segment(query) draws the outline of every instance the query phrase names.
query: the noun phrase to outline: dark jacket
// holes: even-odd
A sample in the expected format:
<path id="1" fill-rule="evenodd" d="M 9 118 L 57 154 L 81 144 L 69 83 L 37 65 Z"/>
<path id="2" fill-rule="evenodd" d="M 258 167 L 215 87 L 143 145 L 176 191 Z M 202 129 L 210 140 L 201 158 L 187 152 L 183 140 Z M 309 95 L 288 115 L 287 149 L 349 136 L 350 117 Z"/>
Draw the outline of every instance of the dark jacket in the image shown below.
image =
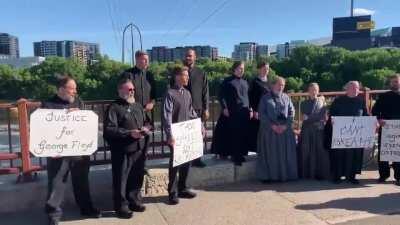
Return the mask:
<path id="1" fill-rule="evenodd" d="M 110 105 L 107 111 L 104 122 L 104 137 L 110 145 L 111 151 L 115 151 L 132 152 L 141 151 L 145 146 L 145 138 L 140 139 L 136 139 L 131 136 L 131 130 L 140 129 L 148 123 L 149 123 L 149 119 L 144 111 L 142 106 L 138 103 L 129 104 L 125 100 L 121 99 L 117 99 Z"/>
<path id="2" fill-rule="evenodd" d="M 400 119 L 400 94 L 392 91 L 390 91 L 380 95 L 373 108 L 372 109 L 372 114 L 378 118 L 379 119 L 384 119 L 389 120 Z"/>
<path id="3" fill-rule="evenodd" d="M 84 107 L 84 105 L 81 99 L 79 98 L 75 98 L 75 100 L 73 103 L 69 103 L 69 102 L 62 99 L 57 95 L 54 95 L 54 96 L 45 101 L 42 102 L 42 104 L 41 108 L 48 109 L 65 109 L 76 108 L 83 109 Z"/>
<path id="4" fill-rule="evenodd" d="M 143 108 L 144 106 L 156 98 L 156 94 L 155 85 L 154 75 L 149 71 L 148 70 L 144 71 L 135 66 L 135 67 L 132 68 L 127 70 L 123 73 L 120 75 L 120 79 L 126 78 L 131 79 L 135 86 L 135 97 L 136 101 L 142 105 Z"/>
<path id="5" fill-rule="evenodd" d="M 62 99 L 57 95 L 54 95 L 54 96 L 45 101 L 42 102 L 41 108 L 48 109 L 66 109 L 75 108 L 84 109 L 84 104 L 82 100 L 81 99 L 77 97 L 75 98 L 74 102 L 71 103 Z M 84 159 L 86 160 L 91 157 L 89 156 L 67 156 L 61 158 L 68 158 L 74 160 L 80 160 Z"/>
<path id="6" fill-rule="evenodd" d="M 199 68 L 195 66 L 189 70 L 189 82 L 187 87 L 186 87 L 190 92 L 192 97 L 192 101 L 193 107 L 197 112 L 203 112 L 208 109 L 209 105 L 209 90 L 207 77 L 205 73 Z"/>

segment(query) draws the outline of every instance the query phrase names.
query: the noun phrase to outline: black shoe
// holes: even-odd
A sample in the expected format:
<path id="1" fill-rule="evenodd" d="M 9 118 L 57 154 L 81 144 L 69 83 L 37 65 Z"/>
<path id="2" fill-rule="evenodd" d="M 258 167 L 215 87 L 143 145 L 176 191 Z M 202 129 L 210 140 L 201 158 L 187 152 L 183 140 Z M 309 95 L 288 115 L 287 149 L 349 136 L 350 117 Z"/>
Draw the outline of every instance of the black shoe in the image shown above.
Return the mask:
<path id="1" fill-rule="evenodd" d="M 236 166 L 242 166 L 242 162 L 240 161 L 235 161 L 234 164 Z"/>
<path id="2" fill-rule="evenodd" d="M 188 190 L 188 189 L 181 191 L 178 193 L 178 197 L 183 198 L 191 199 L 196 197 L 198 195 L 192 191 Z"/>
<path id="3" fill-rule="evenodd" d="M 269 180 L 261 180 L 259 181 L 263 184 L 269 184 L 272 182 Z"/>
<path id="4" fill-rule="evenodd" d="M 169 202 L 167 202 L 171 205 L 175 205 L 179 204 L 179 198 L 175 195 L 170 195 L 169 198 Z"/>
<path id="5" fill-rule="evenodd" d="M 53 218 L 48 218 L 48 225 L 59 225 L 59 221 L 57 220 L 51 219 Z"/>
<path id="6" fill-rule="evenodd" d="M 128 219 L 132 218 L 133 214 L 133 212 L 127 207 L 121 207 L 121 209 L 117 210 L 116 209 L 116 214 L 118 218 L 124 219 Z"/>
<path id="7" fill-rule="evenodd" d="M 135 212 L 144 212 L 146 210 L 146 206 L 145 206 L 142 204 L 130 204 L 129 207 L 129 209 Z"/>
<path id="8" fill-rule="evenodd" d="M 385 183 L 387 179 L 388 178 L 380 177 L 377 182 L 380 183 Z"/>
<path id="9" fill-rule="evenodd" d="M 359 180 L 355 178 L 350 178 L 352 179 L 348 179 L 348 183 L 349 182 L 352 184 L 356 184 L 354 185 L 360 184 Z"/>
<path id="10" fill-rule="evenodd" d="M 90 208 L 92 209 L 82 210 L 81 211 L 81 216 L 87 217 L 90 218 L 101 218 L 102 216 L 101 212 L 98 209 L 94 208 Z"/>
<path id="11" fill-rule="evenodd" d="M 192 163 L 193 168 L 194 167 L 201 168 L 205 168 L 206 166 L 206 164 L 200 159 L 196 159 L 198 160 L 194 160 Z"/>
<path id="12" fill-rule="evenodd" d="M 400 180 L 396 180 L 395 183 L 396 186 L 400 186 Z"/>
<path id="13" fill-rule="evenodd" d="M 331 181 L 335 184 L 340 184 L 342 182 L 341 178 L 336 178 Z"/>

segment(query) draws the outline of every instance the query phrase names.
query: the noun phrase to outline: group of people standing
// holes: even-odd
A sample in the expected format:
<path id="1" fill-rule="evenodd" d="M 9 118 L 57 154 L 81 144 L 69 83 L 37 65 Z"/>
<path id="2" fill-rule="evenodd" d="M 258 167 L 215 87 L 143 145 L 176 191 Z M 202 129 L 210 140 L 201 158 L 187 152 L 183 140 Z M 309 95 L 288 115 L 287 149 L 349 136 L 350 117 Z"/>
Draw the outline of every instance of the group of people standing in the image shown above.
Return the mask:
<path id="1" fill-rule="evenodd" d="M 360 94 L 360 83 L 356 81 L 349 81 L 345 86 L 345 95 L 335 98 L 328 108 L 325 98 L 319 95 L 319 85 L 315 83 L 308 84 L 308 98 L 300 103 L 300 109 L 302 124 L 300 133 L 296 135 L 292 127 L 296 111 L 290 98 L 284 91 L 286 82 L 284 78 L 277 76 L 269 79 L 269 63 L 261 62 L 257 64 L 258 73 L 249 84 L 243 77 L 244 71 L 244 62 L 235 62 L 231 70 L 232 75 L 228 77 L 221 83 L 219 98 L 222 110 L 214 132 L 211 152 L 216 154 L 222 159 L 230 158 L 237 166 L 241 166 L 248 152 L 257 152 L 256 175 L 264 183 L 295 180 L 301 178 L 323 180 L 330 180 L 335 183 L 342 183 L 343 177 L 352 184 L 360 183 L 356 176 L 361 173 L 363 158 L 363 149 L 331 149 L 332 135 L 332 116 L 377 116 L 379 121 L 377 128 L 380 134 L 385 119 L 400 119 L 400 107 L 393 103 L 400 102 L 400 74 L 389 77 L 391 91 L 380 96 L 372 110 L 372 114 L 368 112 L 364 99 Z M 379 182 L 385 182 L 390 175 L 389 162 L 383 162 L 379 160 Z M 393 162 L 396 184 L 400 186 L 400 167 L 398 162 Z"/>
<path id="2" fill-rule="evenodd" d="M 139 51 L 135 55 L 136 63 L 134 67 L 123 72 L 119 77 L 116 89 L 119 97 L 110 104 L 104 117 L 103 134 L 111 149 L 113 200 L 114 207 L 117 217 L 125 219 L 131 218 L 134 212 L 142 212 L 147 210 L 142 201 L 141 191 L 146 171 L 146 155 L 149 143 L 149 138 L 154 126 L 151 116 L 155 103 L 155 86 L 154 75 L 148 70 L 149 58 L 147 52 Z M 186 54 L 183 66 L 177 67 L 172 71 L 171 84 L 164 98 L 162 110 L 163 129 L 167 136 L 167 143 L 171 150 L 168 191 L 170 205 L 179 204 L 179 198 L 193 198 L 197 195 L 186 186 L 186 182 L 190 166 L 205 167 L 205 163 L 198 159 L 173 168 L 173 148 L 175 140 L 171 133 L 171 124 L 197 118 L 201 118 L 204 122 L 209 117 L 208 104 L 209 94 L 207 77 L 203 71 L 195 65 L 196 55 L 195 50 L 189 49 Z M 62 217 L 62 210 L 61 206 L 70 171 L 71 171 L 74 194 L 82 216 L 96 218 L 101 217 L 101 211 L 94 207 L 91 198 L 88 178 L 90 163 L 90 156 L 81 156 L 77 157 L 60 157 L 47 159 L 48 185 L 48 194 L 45 209 L 48 216 L 48 224 L 57 225 Z M 42 103 L 42 108 L 53 109 L 65 109 L 69 111 L 84 109 L 84 104 L 77 94 L 77 84 L 71 76 L 66 75 L 59 78 L 57 85 L 57 93 L 51 98 Z"/>
<path id="3" fill-rule="evenodd" d="M 328 110 L 324 97 L 319 96 L 319 86 L 315 83 L 310 84 L 308 88 L 309 98 L 301 103 L 301 110 L 303 122 L 300 136 L 296 139 L 292 126 L 295 114 L 295 109 L 289 96 L 284 93 L 286 81 L 281 77 L 269 78 L 269 63 L 261 62 L 257 65 L 258 75 L 249 83 L 243 78 L 245 67 L 244 62 L 234 62 L 231 71 L 231 76 L 224 79 L 220 87 L 219 101 L 221 105 L 221 113 L 214 132 L 211 151 L 222 159 L 230 158 L 237 166 L 241 166 L 250 150 L 258 153 L 256 176 L 263 182 L 295 180 L 299 178 L 331 179 L 336 183 L 342 182 L 342 176 L 352 183 L 357 184 L 356 174 L 361 172 L 363 149 L 330 150 L 330 139 L 332 135 L 332 127 L 331 116 L 363 116 L 368 115 L 365 102 L 359 97 L 360 85 L 358 81 L 350 81 L 345 87 L 346 95 L 336 98 Z M 104 117 L 103 134 L 111 149 L 113 198 L 114 207 L 117 217 L 128 219 L 132 217 L 134 212 L 144 212 L 146 208 L 142 202 L 141 190 L 146 170 L 146 156 L 150 135 L 154 126 L 150 113 L 154 107 L 156 94 L 154 76 L 148 69 L 149 58 L 146 52 L 138 51 L 135 55 L 136 65 L 120 75 L 116 90 L 119 96 L 109 107 Z M 171 152 L 168 183 L 169 204 L 174 205 L 179 203 L 179 198 L 194 198 L 197 194 L 187 187 L 186 182 L 191 166 L 203 167 L 207 166 L 199 159 L 173 167 L 173 148 L 175 141 L 171 131 L 171 124 L 199 118 L 205 123 L 209 117 L 209 94 L 207 76 L 195 63 L 197 54 L 190 48 L 186 53 L 184 66 L 175 67 L 172 72 L 171 83 L 163 100 L 161 118 Z M 83 216 L 99 218 L 102 214 L 93 204 L 89 189 L 89 156 L 47 158 L 48 192 L 45 208 L 50 225 L 57 225 L 62 215 L 61 205 L 69 174 L 71 172 L 74 194 L 77 203 Z M 49 109 L 66 109 L 70 111 L 84 109 L 84 104 L 77 94 L 77 84 L 71 76 L 64 76 L 59 79 L 56 95 L 44 102 L 41 107 Z M 396 74 L 390 78 L 392 90 L 379 98 L 371 112 L 378 117 L 382 127 L 385 119 L 400 119 L 400 104 L 392 104 L 400 101 L 400 75 Z M 380 182 L 384 182 L 390 175 L 388 162 L 379 162 Z M 394 163 L 396 184 L 400 185 L 400 163 Z"/>

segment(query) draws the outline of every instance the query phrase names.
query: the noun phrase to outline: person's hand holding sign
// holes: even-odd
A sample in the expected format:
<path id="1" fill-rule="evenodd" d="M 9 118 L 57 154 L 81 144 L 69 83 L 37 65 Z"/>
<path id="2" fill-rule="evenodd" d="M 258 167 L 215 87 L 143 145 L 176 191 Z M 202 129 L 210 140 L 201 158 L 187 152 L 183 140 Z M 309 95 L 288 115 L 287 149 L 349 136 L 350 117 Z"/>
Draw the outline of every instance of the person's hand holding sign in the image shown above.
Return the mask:
<path id="1" fill-rule="evenodd" d="M 172 137 L 167 140 L 167 144 L 172 147 L 175 145 L 175 139 Z"/>
<path id="2" fill-rule="evenodd" d="M 80 110 L 79 108 L 70 108 L 67 110 L 67 114 L 68 113 Z"/>
<path id="3" fill-rule="evenodd" d="M 131 131 L 131 137 L 136 138 L 134 139 L 139 139 L 143 138 L 143 136 L 140 130 L 136 129 L 135 129 Z"/>

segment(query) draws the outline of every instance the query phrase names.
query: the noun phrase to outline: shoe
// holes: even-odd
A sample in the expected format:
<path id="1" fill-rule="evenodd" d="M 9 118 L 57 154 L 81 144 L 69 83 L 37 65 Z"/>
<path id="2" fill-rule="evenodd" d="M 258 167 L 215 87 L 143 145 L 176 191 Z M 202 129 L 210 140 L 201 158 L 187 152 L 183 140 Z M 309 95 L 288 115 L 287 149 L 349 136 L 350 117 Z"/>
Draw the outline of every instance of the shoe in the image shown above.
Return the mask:
<path id="1" fill-rule="evenodd" d="M 259 181 L 263 184 L 269 184 L 272 182 L 269 180 L 261 180 Z"/>
<path id="2" fill-rule="evenodd" d="M 238 161 L 237 161 L 233 163 L 235 164 L 233 165 L 238 166 L 242 166 L 242 162 Z"/>
<path id="3" fill-rule="evenodd" d="M 381 177 L 376 181 L 379 183 L 385 183 L 387 179 L 388 178 Z"/>
<path id="4" fill-rule="evenodd" d="M 191 199 L 196 197 L 197 195 L 197 194 L 190 190 L 186 189 L 186 190 L 181 191 L 178 193 L 178 197 L 180 198 L 184 198 Z"/>
<path id="5" fill-rule="evenodd" d="M 135 212 L 144 212 L 146 210 L 146 206 L 142 204 L 130 204 L 129 207 L 129 209 Z"/>
<path id="6" fill-rule="evenodd" d="M 352 178 L 347 181 L 351 183 L 352 184 L 356 184 L 354 185 L 360 184 L 359 180 L 355 178 Z"/>
<path id="7" fill-rule="evenodd" d="M 341 178 L 336 178 L 331 181 L 335 184 L 340 184 L 342 182 Z"/>
<path id="8" fill-rule="evenodd" d="M 192 163 L 193 168 L 194 167 L 201 168 L 205 168 L 206 166 L 206 164 L 200 159 L 196 159 L 198 160 L 194 160 Z"/>
<path id="9" fill-rule="evenodd" d="M 125 219 L 129 219 L 133 217 L 133 213 L 129 208 L 125 206 L 126 207 L 122 207 L 118 210 L 116 210 L 116 214 L 118 218 Z"/>
<path id="10" fill-rule="evenodd" d="M 400 186 L 400 180 L 396 180 L 395 183 L 396 186 Z"/>
<path id="11" fill-rule="evenodd" d="M 48 220 L 48 225 L 59 225 L 59 221 L 49 217 Z"/>
<path id="12" fill-rule="evenodd" d="M 169 205 L 175 205 L 179 204 L 179 198 L 175 195 L 170 195 L 169 198 Z"/>
<path id="13" fill-rule="evenodd" d="M 101 218 L 102 216 L 101 212 L 98 209 L 94 208 L 90 208 L 92 209 L 82 210 L 81 211 L 81 216 L 87 217 L 90 218 Z"/>

